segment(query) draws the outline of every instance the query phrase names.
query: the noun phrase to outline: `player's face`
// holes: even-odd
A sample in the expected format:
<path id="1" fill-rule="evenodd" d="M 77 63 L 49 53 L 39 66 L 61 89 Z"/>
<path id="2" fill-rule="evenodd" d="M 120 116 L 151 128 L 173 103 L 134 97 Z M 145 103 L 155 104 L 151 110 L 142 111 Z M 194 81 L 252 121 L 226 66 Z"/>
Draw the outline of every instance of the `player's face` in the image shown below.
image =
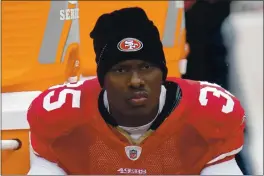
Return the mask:
<path id="1" fill-rule="evenodd" d="M 162 79 L 162 74 L 161 70 L 157 67 L 147 62 L 139 60 L 128 60 L 119 63 L 113 66 L 110 71 L 106 75 L 104 85 L 108 95 L 108 100 L 110 105 L 110 109 L 117 110 L 119 111 L 119 113 L 125 116 L 133 118 L 138 117 L 143 117 L 153 112 L 154 110 L 156 114 L 159 102 L 159 98 L 161 89 Z"/>

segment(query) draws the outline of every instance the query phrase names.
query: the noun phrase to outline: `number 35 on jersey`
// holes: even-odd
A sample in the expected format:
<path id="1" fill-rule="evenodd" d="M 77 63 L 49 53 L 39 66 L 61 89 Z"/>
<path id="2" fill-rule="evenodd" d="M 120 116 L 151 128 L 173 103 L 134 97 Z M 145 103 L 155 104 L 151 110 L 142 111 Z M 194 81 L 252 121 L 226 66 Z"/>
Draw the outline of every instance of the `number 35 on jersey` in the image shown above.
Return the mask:
<path id="1" fill-rule="evenodd" d="M 226 99 L 226 104 L 223 105 L 221 111 L 226 114 L 227 114 L 233 111 L 234 109 L 234 105 L 235 103 L 233 99 L 234 95 L 231 94 L 231 93 L 224 89 L 220 86 L 216 84 L 214 84 L 207 82 L 201 81 L 200 84 L 206 86 L 200 89 L 199 101 L 202 106 L 207 106 L 209 100 L 208 100 L 207 96 L 210 91 L 214 96 L 215 96 L 219 98 L 222 97 Z"/>

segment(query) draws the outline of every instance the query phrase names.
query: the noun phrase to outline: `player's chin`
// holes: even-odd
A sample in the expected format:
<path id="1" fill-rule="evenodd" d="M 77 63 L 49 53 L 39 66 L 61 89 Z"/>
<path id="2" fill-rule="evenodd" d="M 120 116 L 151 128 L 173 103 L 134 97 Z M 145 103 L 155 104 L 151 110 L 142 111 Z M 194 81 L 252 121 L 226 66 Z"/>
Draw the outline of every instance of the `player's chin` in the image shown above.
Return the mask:
<path id="1" fill-rule="evenodd" d="M 147 106 L 146 105 L 143 105 L 139 106 L 135 106 L 129 107 L 127 111 L 126 110 L 127 115 L 132 116 L 142 116 L 147 115 L 151 112 Z"/>
<path id="2" fill-rule="evenodd" d="M 125 108 L 126 110 L 127 115 L 132 116 L 130 115 L 134 116 L 138 116 L 147 115 L 151 112 L 151 108 L 149 107 L 150 101 L 149 103 L 149 99 L 146 100 L 137 102 L 127 101 L 126 104 L 127 107 Z"/>

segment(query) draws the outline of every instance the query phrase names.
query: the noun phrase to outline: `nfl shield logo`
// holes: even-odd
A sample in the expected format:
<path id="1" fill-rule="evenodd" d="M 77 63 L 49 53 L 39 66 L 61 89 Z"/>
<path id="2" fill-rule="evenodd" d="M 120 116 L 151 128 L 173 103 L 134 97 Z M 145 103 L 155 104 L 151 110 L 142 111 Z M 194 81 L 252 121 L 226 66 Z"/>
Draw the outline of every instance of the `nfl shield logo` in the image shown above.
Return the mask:
<path id="1" fill-rule="evenodd" d="M 138 159 L 140 156 L 142 149 L 141 147 L 137 146 L 128 146 L 126 147 L 125 148 L 125 152 L 127 156 L 129 159 L 134 161 Z"/>
<path id="2" fill-rule="evenodd" d="M 137 150 L 132 149 L 132 150 L 129 151 L 130 157 L 132 159 L 138 158 L 137 157 Z"/>

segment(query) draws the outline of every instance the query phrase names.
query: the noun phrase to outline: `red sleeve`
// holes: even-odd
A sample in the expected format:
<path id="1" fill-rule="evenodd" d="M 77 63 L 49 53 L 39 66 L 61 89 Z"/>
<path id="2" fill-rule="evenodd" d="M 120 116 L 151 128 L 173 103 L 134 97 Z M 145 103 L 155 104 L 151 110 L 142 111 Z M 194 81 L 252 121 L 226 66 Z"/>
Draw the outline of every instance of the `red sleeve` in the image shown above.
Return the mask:
<path id="1" fill-rule="evenodd" d="M 184 6 L 186 10 L 189 10 L 196 2 L 196 0 L 191 0 L 193 1 L 184 1 Z"/>
<path id="2" fill-rule="evenodd" d="M 79 87 L 77 88 L 67 88 L 65 85 L 64 87 L 60 87 L 48 90 L 39 95 L 32 103 L 28 111 L 27 116 L 28 124 L 29 122 L 31 132 L 37 134 L 42 137 L 52 139 L 56 138 L 69 132 L 73 127 L 83 123 L 83 119 L 81 117 L 81 113 L 80 109 L 81 103 L 81 97 L 82 93 Z"/>
<path id="3" fill-rule="evenodd" d="M 238 101 L 235 105 L 235 112 L 226 117 L 226 124 L 221 128 L 217 128 L 222 131 L 226 129 L 228 133 L 224 134 L 223 138 L 222 138 L 220 143 L 217 143 L 211 142 L 212 148 L 212 156 L 210 161 L 208 161 L 207 166 L 220 163 L 234 158 L 236 154 L 237 154 L 242 150 L 244 141 L 245 116 L 244 111 L 239 102 Z M 233 122 L 229 123 L 229 118 L 234 118 Z"/>
<path id="4" fill-rule="evenodd" d="M 34 133 L 30 133 L 30 141 L 33 151 L 34 154 L 40 157 L 42 157 L 51 162 L 58 163 L 58 160 L 51 147 L 52 141 L 48 140 L 49 139 L 42 138 L 36 134 Z"/>
<path id="5" fill-rule="evenodd" d="M 27 115 L 27 119 L 30 127 L 31 139 L 31 143 L 34 150 L 37 154 L 51 161 L 55 162 L 56 158 L 51 149 L 51 143 L 58 138 L 71 132 L 71 131 L 84 123 L 86 119 L 81 115 L 81 107 L 83 103 L 81 97 L 83 92 L 81 92 L 81 85 L 79 86 L 75 84 L 70 84 L 64 86 L 60 85 L 49 89 L 45 91 L 36 98 L 31 104 L 28 110 Z"/>
<path id="6" fill-rule="evenodd" d="M 229 92 L 217 85 L 203 82 L 199 84 L 198 100 L 194 109 L 192 110 L 195 112 L 194 117 L 192 121 L 196 128 L 199 132 L 206 140 L 209 145 L 210 149 L 210 156 L 207 164 L 210 165 L 222 162 L 234 158 L 234 156 L 242 150 L 244 139 L 245 116 L 245 112 L 238 99 Z"/>

